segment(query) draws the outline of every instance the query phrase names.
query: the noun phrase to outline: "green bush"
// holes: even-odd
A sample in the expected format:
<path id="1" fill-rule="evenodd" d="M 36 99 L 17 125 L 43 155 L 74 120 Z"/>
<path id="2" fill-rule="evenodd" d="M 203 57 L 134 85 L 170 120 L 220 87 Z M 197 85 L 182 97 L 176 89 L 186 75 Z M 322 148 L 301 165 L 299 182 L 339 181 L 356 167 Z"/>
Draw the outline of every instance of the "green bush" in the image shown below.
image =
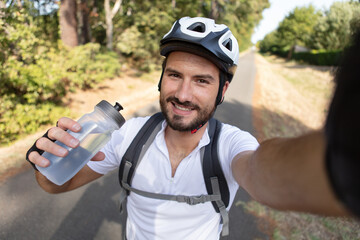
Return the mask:
<path id="1" fill-rule="evenodd" d="M 145 3 L 140 6 L 145 9 L 140 9 L 129 18 L 129 25 L 120 33 L 115 35 L 114 40 L 115 50 L 128 59 L 133 66 L 143 72 L 149 72 L 157 68 L 161 62 L 161 58 L 159 54 L 159 43 L 164 34 L 171 28 L 171 24 L 175 19 L 170 12 L 165 11 L 160 8 L 154 8 L 151 3 Z M 115 23 L 115 28 L 121 28 L 120 26 L 118 27 Z M 165 4 L 162 8 L 166 8 Z M 146 14 L 143 12 L 146 11 Z"/>
<path id="2" fill-rule="evenodd" d="M 70 114 L 68 110 L 63 107 L 50 102 L 39 104 L 23 104 L 17 101 L 19 99 L 12 95 L 13 96 L 7 96 L 0 99 L 0 145 L 12 143 L 11 142 L 18 139 L 21 135 L 33 133 L 37 131 L 41 125 L 48 124 L 53 124 L 57 121 L 59 117 Z"/>
<path id="3" fill-rule="evenodd" d="M 21 9 L 13 12 L 3 12 L 5 17 L 0 19 L 0 64 L 0 145 L 9 143 L 17 139 L 23 134 L 33 133 L 43 124 L 52 124 L 61 116 L 68 114 L 61 101 L 68 91 L 74 91 L 78 88 L 90 88 L 100 81 L 119 75 L 121 65 L 116 52 L 110 52 L 101 48 L 100 44 L 92 43 L 69 49 L 60 44 L 46 42 L 41 38 L 40 29 L 34 22 L 34 18 Z"/>
<path id="4" fill-rule="evenodd" d="M 303 52 L 293 53 L 292 58 L 298 61 L 303 61 L 310 64 L 314 65 L 325 66 L 335 66 L 339 64 L 339 61 L 341 57 L 342 51 L 338 50 L 338 51 L 315 50 L 310 51 L 312 52 Z"/>
<path id="5" fill-rule="evenodd" d="M 53 123 L 61 116 L 69 114 L 62 105 L 61 101 L 68 91 L 74 91 L 78 88 L 90 88 L 105 79 L 113 77 L 119 74 L 121 66 L 117 54 L 113 52 L 103 51 L 99 44 L 90 43 L 71 49 L 61 47 L 58 49 L 50 48 L 44 53 L 34 62 L 29 64 L 20 60 L 15 56 L 8 57 L 4 64 L 0 69 L 0 73 L 3 78 L 0 84 L 0 145 L 15 140 L 21 135 L 35 132 L 41 125 L 46 124 Z"/>
<path id="6" fill-rule="evenodd" d="M 65 79 L 69 85 L 70 90 L 73 90 L 77 88 L 81 88 L 83 89 L 92 87 L 96 84 L 107 78 L 111 78 L 119 74 L 121 66 L 117 54 L 113 52 L 102 52 L 101 49 L 100 44 L 94 43 L 88 43 L 88 44 L 76 47 L 70 50 L 62 49 L 62 56 L 56 60 L 59 66 L 63 71 L 57 75 L 64 81 Z"/>

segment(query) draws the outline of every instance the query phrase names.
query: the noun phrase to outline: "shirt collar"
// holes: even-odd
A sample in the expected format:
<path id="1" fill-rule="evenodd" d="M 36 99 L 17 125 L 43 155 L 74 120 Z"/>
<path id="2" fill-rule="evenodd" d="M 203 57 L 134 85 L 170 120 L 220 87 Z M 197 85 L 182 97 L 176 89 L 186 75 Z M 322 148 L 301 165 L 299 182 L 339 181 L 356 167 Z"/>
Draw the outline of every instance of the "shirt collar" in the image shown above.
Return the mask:
<path id="1" fill-rule="evenodd" d="M 208 123 L 207 126 L 203 135 L 199 142 L 198 147 L 197 145 L 196 150 L 201 148 L 209 144 L 210 142 L 210 138 L 208 133 L 208 129 L 209 125 Z M 162 136 L 165 140 L 165 134 L 164 134 L 167 123 L 165 119 L 162 123 L 162 127 L 157 136 L 158 137 Z"/>

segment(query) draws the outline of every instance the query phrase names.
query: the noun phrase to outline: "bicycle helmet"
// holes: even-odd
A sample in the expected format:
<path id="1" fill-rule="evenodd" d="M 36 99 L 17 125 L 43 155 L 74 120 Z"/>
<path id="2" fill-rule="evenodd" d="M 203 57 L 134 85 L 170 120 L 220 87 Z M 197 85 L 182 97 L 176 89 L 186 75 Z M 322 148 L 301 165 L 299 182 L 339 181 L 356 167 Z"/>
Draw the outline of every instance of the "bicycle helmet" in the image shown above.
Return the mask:
<path id="1" fill-rule="evenodd" d="M 222 102 L 222 89 L 226 81 L 231 82 L 237 66 L 239 57 L 239 50 L 237 41 L 227 26 L 223 24 L 216 24 L 214 20 L 209 18 L 197 17 L 192 18 L 188 17 L 184 17 L 174 23 L 170 31 L 166 34 L 160 42 L 160 55 L 167 57 L 172 51 L 183 51 L 195 54 L 204 57 L 216 65 L 220 70 L 220 84 L 218 94 L 216 101 L 216 106 Z M 163 74 L 163 72 L 159 84 L 159 91 Z"/>

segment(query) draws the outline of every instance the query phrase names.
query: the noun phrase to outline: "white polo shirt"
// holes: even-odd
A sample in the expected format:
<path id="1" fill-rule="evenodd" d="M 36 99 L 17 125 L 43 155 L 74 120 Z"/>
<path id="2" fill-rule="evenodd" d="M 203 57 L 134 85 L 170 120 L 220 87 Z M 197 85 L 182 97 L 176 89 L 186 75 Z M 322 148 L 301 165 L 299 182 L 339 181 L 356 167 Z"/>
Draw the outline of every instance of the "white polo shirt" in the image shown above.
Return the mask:
<path id="1" fill-rule="evenodd" d="M 180 203 L 172 201 L 154 199 L 141 196 L 131 192 L 128 197 L 127 208 L 128 215 L 126 231 L 127 239 L 173 239 L 192 239 L 203 240 L 219 239 L 221 231 L 220 214 L 215 212 L 211 202 L 191 206 L 185 203 Z M 164 136 L 166 121 L 163 121 L 161 130 L 157 135 L 154 141 L 150 146 L 137 168 L 131 184 L 134 188 L 150 192 L 175 195 L 207 195 L 202 169 L 200 154 L 200 148 L 210 143 L 207 129 L 197 147 L 185 158 L 181 162 L 177 168 L 173 178 L 172 171 Z M 255 150 L 258 146 L 256 139 L 248 133 L 228 124 L 223 124 L 218 143 L 219 151 L 218 156 L 230 190 L 229 210 L 239 186 L 232 175 L 231 164 L 232 159 L 240 152 L 250 150 Z M 104 161 L 91 161 L 87 164 L 91 169 L 101 174 L 105 174 L 119 167 L 121 159 L 132 141 L 140 129 L 150 117 L 134 118 L 126 122 L 121 129 L 113 133 L 112 138 L 102 151 L 107 155 Z"/>

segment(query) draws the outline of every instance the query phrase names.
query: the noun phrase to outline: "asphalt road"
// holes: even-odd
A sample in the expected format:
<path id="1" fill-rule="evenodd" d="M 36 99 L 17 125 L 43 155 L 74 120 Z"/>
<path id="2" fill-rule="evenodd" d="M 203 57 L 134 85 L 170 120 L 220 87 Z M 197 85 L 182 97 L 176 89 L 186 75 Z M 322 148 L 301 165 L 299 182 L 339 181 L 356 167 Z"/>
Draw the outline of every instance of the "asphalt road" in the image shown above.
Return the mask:
<path id="1" fill-rule="evenodd" d="M 125 216 L 120 216 L 117 210 L 117 202 L 119 187 L 116 171 L 86 186 L 68 193 L 53 195 L 48 194 L 38 187 L 32 170 L 28 170 L 9 179 L 0 186 L 0 239 L 25 239 L 29 240 L 50 239 L 98 239 L 105 239 L 109 240 L 121 238 L 125 225 Z M 215 117 L 224 122 L 235 125 L 242 129 L 253 133 L 251 103 L 256 71 L 253 52 L 249 52 L 240 58 L 239 66 L 233 81 L 230 86 L 224 103 L 218 107 Z M 255 217 L 246 213 L 242 207 L 236 203 L 249 200 L 248 195 L 240 189 L 230 212 L 230 235 L 222 239 L 226 240 L 239 239 L 268 239 L 269 237 L 259 231 Z M 145 115 L 159 110 L 157 102 L 139 111 L 135 115 Z"/>

